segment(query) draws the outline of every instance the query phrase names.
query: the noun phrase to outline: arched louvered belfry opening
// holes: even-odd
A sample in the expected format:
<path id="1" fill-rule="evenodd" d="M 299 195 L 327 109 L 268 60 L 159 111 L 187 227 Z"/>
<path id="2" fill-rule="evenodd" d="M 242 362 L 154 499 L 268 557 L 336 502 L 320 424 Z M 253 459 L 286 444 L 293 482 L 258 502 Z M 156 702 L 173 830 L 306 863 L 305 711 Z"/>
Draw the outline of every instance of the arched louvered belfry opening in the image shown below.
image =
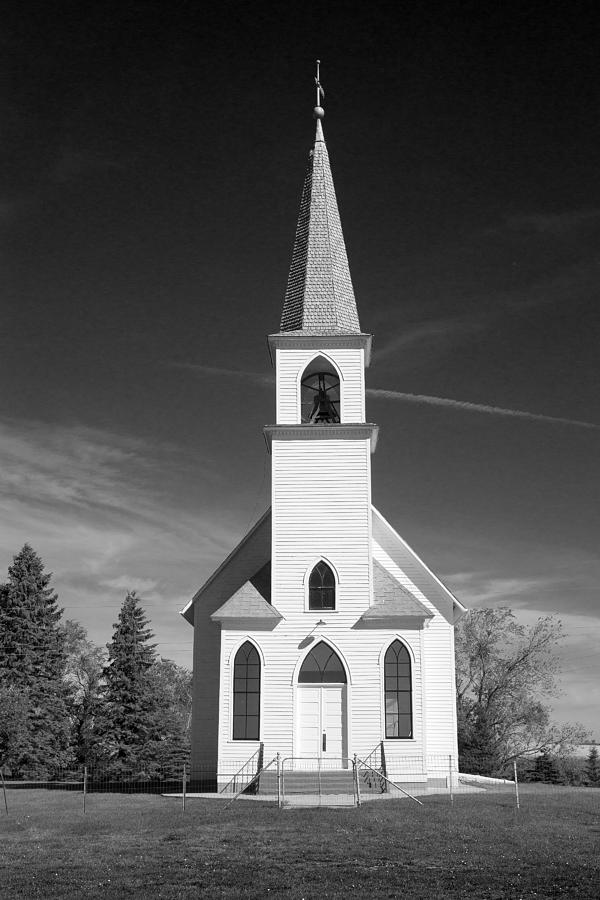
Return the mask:
<path id="1" fill-rule="evenodd" d="M 259 740 L 260 730 L 260 690 L 261 670 L 260 659 L 257 649 L 250 641 L 246 641 L 237 651 L 234 662 L 233 711 L 233 740 Z"/>
<path id="2" fill-rule="evenodd" d="M 335 606 L 336 582 L 334 573 L 330 566 L 322 560 L 314 566 L 309 577 L 309 610 L 334 610 Z"/>
<path id="3" fill-rule="evenodd" d="M 310 362 L 303 373 L 301 380 L 301 422 L 305 424 L 324 424 L 339 423 L 341 419 L 340 396 L 340 379 L 337 371 L 331 362 L 322 356 L 318 356 Z"/>
<path id="4" fill-rule="evenodd" d="M 396 639 L 390 646 L 386 652 L 384 661 L 385 693 L 385 739 L 404 739 L 413 737 L 412 712 L 412 691 L 411 662 L 410 655 L 405 645 L 400 641 Z"/>
<path id="5" fill-rule="evenodd" d="M 321 640 L 306 656 L 299 673 L 298 680 L 299 684 L 324 684 L 328 683 L 345 684 L 347 680 L 344 667 L 339 657 L 332 647 Z"/>

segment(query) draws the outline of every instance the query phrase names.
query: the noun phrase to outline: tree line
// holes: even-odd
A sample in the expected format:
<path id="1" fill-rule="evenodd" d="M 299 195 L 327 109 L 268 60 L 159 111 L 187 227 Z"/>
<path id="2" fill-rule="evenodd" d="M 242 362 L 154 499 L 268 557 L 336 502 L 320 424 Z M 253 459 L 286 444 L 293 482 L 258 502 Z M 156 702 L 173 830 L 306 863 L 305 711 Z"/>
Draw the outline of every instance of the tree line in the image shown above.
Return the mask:
<path id="1" fill-rule="evenodd" d="M 513 760 L 519 759 L 519 769 L 525 780 L 600 786 L 600 775 L 597 750 L 592 746 L 587 761 L 576 759 L 572 753 L 577 746 L 589 741 L 589 734 L 580 724 L 552 722 L 550 700 L 558 694 L 560 686 L 560 659 L 556 651 L 563 637 L 561 621 L 553 616 L 542 617 L 530 627 L 519 624 L 509 608 L 471 610 L 461 619 L 455 629 L 457 714 L 460 771 L 483 774 L 509 774 Z"/>
<path id="2" fill-rule="evenodd" d="M 14 771 L 40 772 L 78 765 L 105 767 L 115 774 L 141 770 L 149 772 L 181 765 L 188 756 L 191 709 L 191 673 L 170 660 L 160 658 L 140 600 L 132 590 L 125 598 L 106 651 L 90 641 L 84 628 L 74 620 L 62 620 L 63 611 L 40 558 L 27 543 L 14 558 L 6 583 L 0 586 L 0 764 Z M 590 739 L 581 725 L 552 723 L 548 701 L 558 691 L 559 661 L 555 651 L 562 637 L 560 621 L 546 616 L 529 628 L 518 623 L 509 609 L 489 609 L 469 611 L 455 628 L 458 741 L 460 771 L 485 774 L 506 773 L 514 759 L 528 760 L 531 779 L 600 785 L 600 768 L 596 749 L 592 747 L 586 767 L 576 765 L 570 756 L 574 746 Z"/>
<path id="3" fill-rule="evenodd" d="M 134 590 L 126 594 L 110 641 L 104 650 L 89 640 L 85 629 L 77 621 L 63 619 L 63 613 L 43 562 L 27 543 L 9 566 L 7 583 L 0 585 L 0 765 L 14 773 L 38 773 L 83 765 L 102 767 L 113 774 L 178 768 L 188 757 L 191 708 L 191 672 L 158 655 L 147 617 Z"/>

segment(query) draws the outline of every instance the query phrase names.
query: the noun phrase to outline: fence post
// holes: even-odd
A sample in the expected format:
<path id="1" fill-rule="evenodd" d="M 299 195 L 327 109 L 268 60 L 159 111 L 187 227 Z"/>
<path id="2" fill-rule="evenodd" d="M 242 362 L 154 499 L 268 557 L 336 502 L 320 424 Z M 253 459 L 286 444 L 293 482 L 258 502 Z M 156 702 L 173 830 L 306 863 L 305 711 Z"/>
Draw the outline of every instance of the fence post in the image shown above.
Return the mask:
<path id="1" fill-rule="evenodd" d="M 182 811 L 185 812 L 186 808 L 186 803 L 187 781 L 187 770 L 185 762 L 183 765 L 182 780 Z"/>
<path id="2" fill-rule="evenodd" d="M 453 803 L 454 796 L 453 791 L 452 765 L 452 756 L 450 753 L 449 758 L 449 788 L 450 802 Z"/>
<path id="3" fill-rule="evenodd" d="M 277 762 L 277 794 L 278 808 L 282 808 L 281 787 L 281 777 L 280 758 L 280 754 L 278 751 L 276 756 Z"/>
<path id="4" fill-rule="evenodd" d="M 357 808 L 361 805 L 360 791 L 360 787 L 358 775 L 357 756 L 355 752 L 353 760 L 354 775 L 356 791 L 356 798 Z"/>
<path id="5" fill-rule="evenodd" d="M 83 812 L 86 813 L 86 801 L 87 791 L 88 771 L 87 766 L 84 766 L 83 783 Z"/>
<path id="6" fill-rule="evenodd" d="M 517 759 L 513 760 L 513 764 L 514 778 L 515 788 L 516 808 L 520 810 L 519 791 L 518 785 L 517 764 L 516 760 Z"/>
<path id="7" fill-rule="evenodd" d="M 1 767 L 0 768 L 0 775 L 2 779 L 2 783 L 4 799 L 6 813 L 8 816 L 8 810 L 7 797 L 6 788 L 3 770 L 3 766 Z"/>

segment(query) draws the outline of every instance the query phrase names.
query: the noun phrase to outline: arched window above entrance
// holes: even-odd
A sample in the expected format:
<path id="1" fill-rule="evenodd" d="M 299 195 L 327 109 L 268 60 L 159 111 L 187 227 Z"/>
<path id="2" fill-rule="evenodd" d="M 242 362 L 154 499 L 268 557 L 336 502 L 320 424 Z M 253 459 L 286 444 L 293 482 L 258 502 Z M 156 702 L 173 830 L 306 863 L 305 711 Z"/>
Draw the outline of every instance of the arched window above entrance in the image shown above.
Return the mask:
<path id="1" fill-rule="evenodd" d="M 338 655 L 329 645 L 320 641 L 309 653 L 301 667 L 298 679 L 298 683 L 346 683 L 347 679 L 343 665 Z"/>
<path id="2" fill-rule="evenodd" d="M 301 422 L 307 424 L 340 423 L 340 381 L 338 373 L 330 361 L 322 356 L 318 356 L 309 363 L 301 378 Z"/>
<path id="3" fill-rule="evenodd" d="M 322 560 L 313 568 L 309 578 L 309 610 L 335 610 L 335 576 L 329 565 Z"/>

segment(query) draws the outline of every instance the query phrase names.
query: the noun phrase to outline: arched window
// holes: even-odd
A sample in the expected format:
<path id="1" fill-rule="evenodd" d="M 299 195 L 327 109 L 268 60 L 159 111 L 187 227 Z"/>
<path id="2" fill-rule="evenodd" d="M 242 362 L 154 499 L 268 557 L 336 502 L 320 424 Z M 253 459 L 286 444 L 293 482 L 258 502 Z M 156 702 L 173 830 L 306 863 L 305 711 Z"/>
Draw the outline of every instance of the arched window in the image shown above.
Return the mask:
<path id="1" fill-rule="evenodd" d="M 258 652 L 251 642 L 246 641 L 236 653 L 234 664 L 233 719 L 233 740 L 259 740 L 260 722 L 260 660 Z"/>
<path id="2" fill-rule="evenodd" d="M 411 660 L 407 649 L 399 640 L 395 640 L 386 651 L 384 664 L 385 668 L 385 738 L 412 738 L 412 701 L 411 678 Z"/>
<path id="3" fill-rule="evenodd" d="M 298 683 L 346 683 L 347 679 L 343 665 L 339 657 L 331 647 L 323 642 L 319 642 L 309 653 L 301 667 L 298 679 Z"/>
<path id="4" fill-rule="evenodd" d="M 320 356 L 311 361 L 304 372 L 301 381 L 301 422 L 307 424 L 340 423 L 340 383 L 338 374 L 330 362 L 325 357 Z"/>
<path id="5" fill-rule="evenodd" d="M 335 610 L 335 577 L 331 568 L 325 562 L 320 561 L 313 569 L 310 575 L 309 582 L 309 609 L 314 610 Z"/>

